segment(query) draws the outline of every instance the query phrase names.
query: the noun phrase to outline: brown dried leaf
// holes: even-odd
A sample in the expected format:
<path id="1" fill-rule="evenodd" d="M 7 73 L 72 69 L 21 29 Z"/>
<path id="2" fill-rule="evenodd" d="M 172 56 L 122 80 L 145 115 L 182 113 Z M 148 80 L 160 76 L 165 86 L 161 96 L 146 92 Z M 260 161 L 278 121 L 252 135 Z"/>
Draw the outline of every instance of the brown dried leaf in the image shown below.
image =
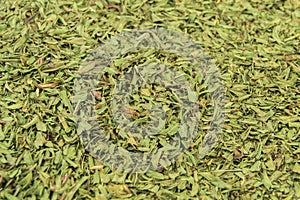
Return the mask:
<path id="1" fill-rule="evenodd" d="M 97 100 L 101 100 L 101 93 L 98 91 L 93 91 L 93 94 L 96 99 Z"/>
<path id="2" fill-rule="evenodd" d="M 122 110 L 128 114 L 134 115 L 138 117 L 140 116 L 140 113 L 135 110 L 130 108 L 122 107 Z"/>
<path id="3" fill-rule="evenodd" d="M 235 149 L 233 152 L 234 158 L 232 159 L 236 160 L 239 160 L 244 156 L 239 150 Z"/>

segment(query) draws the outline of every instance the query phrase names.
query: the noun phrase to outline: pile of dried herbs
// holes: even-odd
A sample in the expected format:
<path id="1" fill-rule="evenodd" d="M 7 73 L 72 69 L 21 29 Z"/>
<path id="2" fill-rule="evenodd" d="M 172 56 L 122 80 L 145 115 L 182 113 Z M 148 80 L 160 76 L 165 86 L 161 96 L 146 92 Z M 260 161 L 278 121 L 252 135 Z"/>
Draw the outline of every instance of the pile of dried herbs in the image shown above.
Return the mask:
<path id="1" fill-rule="evenodd" d="M 142 1 L 118 0 L 58 1 L 51 0 L 23 1 L 6 1 L 0 0 L 0 113 L 0 199 L 200 199 L 300 199 L 300 25 L 300 2 L 295 0 L 239 1 Z M 71 99 L 76 72 L 87 55 L 102 42 L 123 30 L 143 27 L 165 27 L 185 34 L 197 41 L 214 60 L 221 72 L 228 99 L 226 106 L 226 118 L 222 133 L 213 150 L 203 159 L 197 158 L 199 145 L 203 142 L 203 137 L 198 137 L 187 151 L 168 167 L 140 174 L 129 174 L 115 172 L 92 157 L 85 149 L 76 132 Z M 156 94 L 158 99 L 172 99 L 172 95 L 157 86 L 146 85 L 131 103 L 136 106 L 136 101 L 146 104 L 147 98 Z M 117 144 L 129 149 L 137 148 L 138 141 L 132 137 L 119 138 L 112 133 L 111 138 Z M 131 114 L 133 118 L 140 119 L 148 115 L 144 106 L 124 111 Z M 103 93 L 109 93 L 110 87 L 104 84 L 94 94 L 96 98 L 104 98 Z M 139 147 L 158 148 L 159 137 L 155 137 L 151 141 L 145 142 Z M 200 98 L 199 104 L 203 110 L 204 119 L 210 103 L 206 98 Z M 114 65 L 129 66 L 132 61 L 130 57 L 114 61 Z M 170 118 L 177 113 L 176 102 L 166 101 L 166 105 L 173 108 L 174 113 L 167 113 Z M 208 128 L 204 123 L 199 128 L 204 135 Z M 140 60 L 150 58 L 141 54 Z M 136 63 L 141 62 L 134 56 Z M 99 119 L 104 124 L 106 119 Z"/>

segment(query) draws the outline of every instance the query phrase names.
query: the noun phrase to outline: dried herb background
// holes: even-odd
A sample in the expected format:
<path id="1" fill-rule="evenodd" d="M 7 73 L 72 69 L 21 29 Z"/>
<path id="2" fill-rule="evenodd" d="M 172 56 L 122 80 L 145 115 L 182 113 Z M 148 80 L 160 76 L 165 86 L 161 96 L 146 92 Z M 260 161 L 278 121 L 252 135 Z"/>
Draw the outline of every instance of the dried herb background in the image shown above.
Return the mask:
<path id="1" fill-rule="evenodd" d="M 45 0 L 29 1 L 6 1 L 0 0 L 0 113 L 0 199 L 172 199 L 300 199 L 300 24 L 300 2 L 295 0 L 279 1 L 269 0 L 261 2 L 253 0 L 249 1 L 142 1 L 118 0 L 62 1 Z M 76 133 L 70 100 L 74 76 L 82 61 L 99 43 L 125 29 L 155 26 L 169 28 L 189 35 L 205 49 L 215 61 L 221 71 L 229 100 L 226 106 L 226 121 L 223 132 L 213 151 L 203 159 L 197 159 L 197 149 L 203 138 L 196 140 L 189 150 L 179 157 L 176 163 L 165 169 L 161 168 L 144 174 L 119 174 L 93 159 L 84 149 Z M 208 102 L 200 102 L 204 107 Z M 204 135 L 206 127 L 202 127 Z"/>

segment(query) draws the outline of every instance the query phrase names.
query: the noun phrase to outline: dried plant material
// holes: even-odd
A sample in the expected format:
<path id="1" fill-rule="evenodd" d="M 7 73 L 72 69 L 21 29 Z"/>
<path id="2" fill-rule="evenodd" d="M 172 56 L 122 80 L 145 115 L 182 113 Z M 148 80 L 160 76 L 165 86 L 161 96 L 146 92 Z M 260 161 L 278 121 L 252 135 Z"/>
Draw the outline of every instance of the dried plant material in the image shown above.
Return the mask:
<path id="1" fill-rule="evenodd" d="M 138 112 L 134 109 L 123 107 L 122 106 L 122 110 L 126 113 L 132 115 L 134 115 L 138 117 L 140 116 L 140 113 Z"/>
<path id="2" fill-rule="evenodd" d="M 40 83 L 42 84 L 37 84 L 36 87 L 40 89 L 52 88 L 50 89 L 52 89 L 56 87 L 58 85 L 55 83 Z"/>
<path id="3" fill-rule="evenodd" d="M 233 160 L 241 160 L 239 159 L 243 158 L 243 154 L 238 150 L 236 148 L 233 152 L 233 157 L 234 155 Z"/>
<path id="4" fill-rule="evenodd" d="M 128 143 L 135 147 L 138 145 L 138 144 L 132 134 L 129 134 Z"/>
<path id="5" fill-rule="evenodd" d="M 300 199 L 300 105 L 300 36 L 300 4 L 298 0 L 284 1 L 224 1 L 218 0 L 196 1 L 128 1 L 108 0 L 66 1 L 40 1 L 2 1 L 0 8 L 0 114 L 0 199 L 163 199 Z M 110 63 L 95 63 L 91 66 L 106 65 L 109 70 L 103 71 L 103 79 L 88 93 L 92 96 L 85 103 L 89 105 L 94 98 L 98 101 L 93 112 L 100 116 L 96 119 L 90 118 L 84 122 L 97 120 L 98 126 L 117 127 L 118 123 L 112 117 L 110 96 L 121 75 L 131 73 L 134 67 L 151 62 L 158 62 L 184 73 L 197 93 L 201 120 L 197 130 L 197 137 L 189 144 L 178 142 L 180 148 L 188 146 L 187 152 L 172 160 L 161 156 L 159 149 L 166 147 L 179 130 L 189 131 L 191 126 L 179 127 L 181 108 L 177 96 L 165 87 L 152 84 L 143 85 L 128 98 L 128 105 L 122 108 L 123 114 L 130 118 L 132 123 L 144 127 L 152 123 L 157 128 L 163 127 L 164 131 L 141 139 L 138 134 L 129 135 L 127 131 L 107 128 L 104 135 L 89 134 L 90 146 L 97 137 L 109 138 L 120 150 L 119 164 L 128 156 L 122 153 L 122 148 L 132 152 L 156 152 L 151 162 L 155 165 L 161 158 L 163 165 L 145 173 L 133 174 L 119 173 L 99 162 L 88 153 L 76 131 L 74 112 L 83 112 L 80 106 L 74 111 L 71 102 L 75 76 L 83 60 L 97 47 L 113 36 L 130 29 L 136 30 L 143 27 L 163 27 L 180 32 L 190 37 L 205 49 L 221 72 L 221 79 L 226 87 L 226 120 L 219 139 L 210 153 L 203 158 L 198 157 L 200 147 L 208 130 L 215 127 L 210 124 L 211 117 L 219 115 L 211 109 L 214 105 L 209 99 L 211 95 L 201 74 L 197 74 L 184 58 L 161 51 L 145 50 L 131 52 L 132 45 L 142 40 L 127 44 L 123 57 L 109 57 Z M 165 114 L 166 124 L 156 117 L 157 110 Z M 134 75 L 126 84 L 134 85 L 137 81 Z M 186 99 L 195 99 L 194 94 L 188 93 Z M 169 148 L 170 155 L 176 154 L 173 148 Z M 164 75 L 172 81 L 176 77 Z M 88 123 L 82 122 L 81 126 L 88 127 Z M 84 99 L 79 93 L 75 98 Z M 152 132 L 145 127 L 144 133 Z M 143 72 L 133 70 L 136 75 Z M 154 43 L 159 47 L 166 44 Z M 107 148 L 107 153 L 115 150 Z M 177 39 L 178 44 L 185 42 Z M 103 156 L 107 161 L 110 156 Z M 108 146 L 103 142 L 102 147 Z"/>
<path id="6" fill-rule="evenodd" d="M 93 94 L 96 99 L 97 100 L 101 100 L 101 93 L 98 91 L 93 91 Z"/>
<path id="7" fill-rule="evenodd" d="M 89 168 L 92 170 L 101 170 L 105 167 L 102 165 L 96 165 L 98 166 L 93 166 Z"/>

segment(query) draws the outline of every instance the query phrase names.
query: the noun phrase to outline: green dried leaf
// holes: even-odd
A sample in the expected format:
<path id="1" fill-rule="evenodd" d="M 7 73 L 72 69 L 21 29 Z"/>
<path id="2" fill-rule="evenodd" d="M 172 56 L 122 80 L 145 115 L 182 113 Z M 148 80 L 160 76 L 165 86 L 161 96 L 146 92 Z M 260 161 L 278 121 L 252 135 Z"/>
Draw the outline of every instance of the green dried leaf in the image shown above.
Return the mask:
<path id="1" fill-rule="evenodd" d="M 39 132 L 38 131 L 34 144 L 36 148 L 38 148 L 44 145 L 46 141 L 46 140 L 43 134 Z"/>
<path id="2" fill-rule="evenodd" d="M 13 110 L 22 108 L 23 104 L 23 102 L 19 102 L 15 104 L 13 104 L 7 107 L 9 109 L 13 109 Z"/>
<path id="3" fill-rule="evenodd" d="M 40 120 L 39 121 L 39 116 L 35 115 L 33 119 L 31 121 L 24 125 L 23 126 L 24 129 L 27 129 L 32 126 L 39 122 Z"/>
<path id="4" fill-rule="evenodd" d="M 300 174 L 300 164 L 298 163 L 296 163 L 293 168 L 293 172 L 295 172 L 299 174 Z"/>
<path id="5" fill-rule="evenodd" d="M 26 41 L 27 40 L 25 35 L 24 35 L 18 39 L 14 44 L 13 50 L 15 51 L 24 45 Z"/>

